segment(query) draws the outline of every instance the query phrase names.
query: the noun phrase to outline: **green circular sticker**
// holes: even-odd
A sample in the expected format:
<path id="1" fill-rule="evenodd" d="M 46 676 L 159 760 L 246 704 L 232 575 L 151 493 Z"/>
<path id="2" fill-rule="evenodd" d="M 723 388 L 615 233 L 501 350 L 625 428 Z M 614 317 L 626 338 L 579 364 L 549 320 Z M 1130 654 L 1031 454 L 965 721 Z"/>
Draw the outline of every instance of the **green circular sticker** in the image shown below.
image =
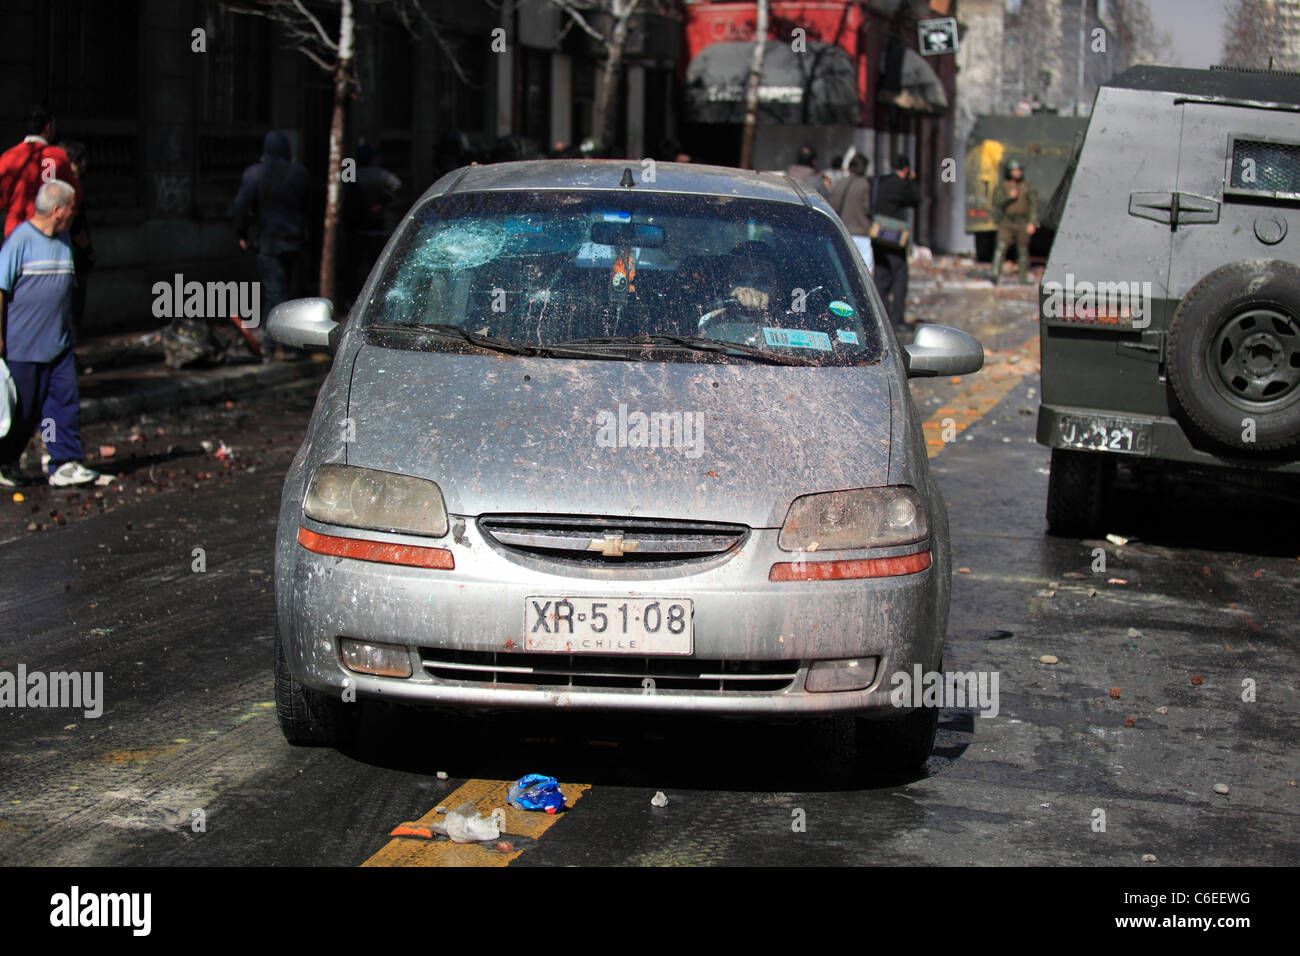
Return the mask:
<path id="1" fill-rule="evenodd" d="M 847 303 L 836 299 L 829 304 L 829 310 L 836 315 L 842 317 L 850 317 L 854 315 L 854 309 Z"/>

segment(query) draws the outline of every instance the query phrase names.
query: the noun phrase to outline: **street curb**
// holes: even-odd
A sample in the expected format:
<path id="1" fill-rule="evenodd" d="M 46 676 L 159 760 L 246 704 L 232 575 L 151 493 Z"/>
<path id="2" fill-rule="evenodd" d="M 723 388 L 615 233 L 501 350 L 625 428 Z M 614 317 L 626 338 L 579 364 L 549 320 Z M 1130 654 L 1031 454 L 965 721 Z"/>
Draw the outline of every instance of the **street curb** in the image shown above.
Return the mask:
<path id="1" fill-rule="evenodd" d="M 316 377 L 323 378 L 328 371 L 328 363 L 314 361 L 280 362 L 262 365 L 235 367 L 201 375 L 178 373 L 166 380 L 140 387 L 134 394 L 84 399 L 80 405 L 81 421 L 83 425 L 137 414 L 141 412 L 167 410 L 183 406 L 205 404 L 296 381 Z"/>

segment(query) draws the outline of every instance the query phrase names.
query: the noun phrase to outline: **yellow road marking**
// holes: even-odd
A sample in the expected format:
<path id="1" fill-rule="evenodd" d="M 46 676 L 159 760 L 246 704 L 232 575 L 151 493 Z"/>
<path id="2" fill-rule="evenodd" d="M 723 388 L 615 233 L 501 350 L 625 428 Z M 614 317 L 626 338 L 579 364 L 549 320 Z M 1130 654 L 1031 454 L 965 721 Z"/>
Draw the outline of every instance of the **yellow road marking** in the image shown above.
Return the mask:
<path id="1" fill-rule="evenodd" d="M 989 411 L 1026 376 L 1039 371 L 1039 336 L 1036 334 L 1012 353 L 1000 353 L 995 360 L 988 362 L 978 375 L 978 380 L 953 397 L 929 419 L 923 423 L 923 433 L 926 439 L 928 457 L 935 458 L 947 443 L 941 437 L 945 421 L 950 419 L 956 431 L 962 431 Z"/>
<path id="2" fill-rule="evenodd" d="M 523 811 L 510 806 L 506 800 L 511 781 L 474 779 L 467 782 L 440 802 L 450 812 L 470 800 L 484 817 L 497 808 L 504 809 L 506 816 L 501 839 L 515 846 L 510 852 L 500 852 L 489 845 L 453 843 L 444 837 L 436 837 L 432 840 L 408 837 L 395 837 L 361 865 L 365 867 L 445 866 L 494 867 L 506 866 L 522 854 L 524 849 L 518 847 L 517 836 L 537 840 L 564 815 L 551 815 L 538 811 Z M 591 788 L 590 784 L 560 784 L 569 813 L 579 798 Z M 393 820 L 393 828 L 407 821 L 423 827 L 444 817 L 435 810 L 431 810 L 416 821 Z"/>

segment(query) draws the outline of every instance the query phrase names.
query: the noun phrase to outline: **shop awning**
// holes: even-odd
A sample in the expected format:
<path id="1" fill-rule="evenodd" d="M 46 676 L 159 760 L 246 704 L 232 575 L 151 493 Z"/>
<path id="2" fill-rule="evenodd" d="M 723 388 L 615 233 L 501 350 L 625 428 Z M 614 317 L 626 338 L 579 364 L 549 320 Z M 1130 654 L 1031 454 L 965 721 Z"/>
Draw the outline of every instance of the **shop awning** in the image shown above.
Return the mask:
<path id="1" fill-rule="evenodd" d="M 787 42 L 767 42 L 758 98 L 758 121 L 765 124 L 859 125 L 861 112 L 857 91 L 857 73 L 848 52 L 837 46 L 809 41 L 806 52 L 795 52 Z M 745 91 L 754 45 L 748 42 L 718 42 L 705 47 L 688 66 L 686 84 L 686 111 L 688 121 L 702 123 L 744 123 Z"/>
<path id="2" fill-rule="evenodd" d="M 940 80 L 924 57 L 914 50 L 900 45 L 888 53 L 878 97 L 880 102 L 888 103 L 905 110 L 929 114 L 941 114 L 947 111 L 949 103 Z"/>

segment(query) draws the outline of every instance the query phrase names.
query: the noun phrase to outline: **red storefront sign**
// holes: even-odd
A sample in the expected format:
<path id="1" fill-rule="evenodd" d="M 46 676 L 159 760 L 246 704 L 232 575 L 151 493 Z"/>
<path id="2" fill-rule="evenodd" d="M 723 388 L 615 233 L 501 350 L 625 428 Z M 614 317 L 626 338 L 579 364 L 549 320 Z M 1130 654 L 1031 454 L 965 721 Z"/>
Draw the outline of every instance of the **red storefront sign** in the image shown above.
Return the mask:
<path id="1" fill-rule="evenodd" d="M 865 14 L 859 3 L 806 0 L 774 0 L 770 5 L 768 40 L 791 43 L 801 36 L 807 43 L 823 43 L 840 47 L 850 56 L 856 68 L 858 101 L 865 105 L 867 98 L 867 58 L 865 48 Z M 693 3 L 686 6 L 685 31 L 687 55 L 682 62 L 682 69 L 707 46 L 721 42 L 754 42 L 757 12 L 755 3 Z"/>

